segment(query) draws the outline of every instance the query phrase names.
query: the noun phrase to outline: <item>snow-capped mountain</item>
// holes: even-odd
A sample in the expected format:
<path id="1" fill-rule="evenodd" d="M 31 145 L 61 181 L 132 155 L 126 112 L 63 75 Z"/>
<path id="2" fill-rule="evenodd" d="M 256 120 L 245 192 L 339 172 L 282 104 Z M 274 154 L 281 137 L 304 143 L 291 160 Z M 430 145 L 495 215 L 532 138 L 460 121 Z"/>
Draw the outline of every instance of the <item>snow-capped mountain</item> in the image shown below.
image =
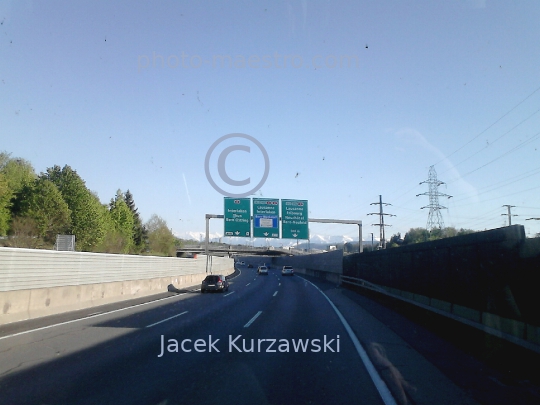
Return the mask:
<path id="1" fill-rule="evenodd" d="M 269 246 L 280 247 L 297 246 L 297 241 L 296 240 L 286 239 L 243 238 L 231 237 L 224 237 L 223 234 L 217 233 L 212 233 L 208 236 L 211 242 L 220 242 L 230 244 L 235 244 L 259 246 Z M 329 235 L 311 234 L 310 237 L 309 243 L 320 245 L 333 245 L 354 242 L 358 242 L 358 237 L 355 238 L 347 235 Z M 182 233 L 173 232 L 176 237 L 188 240 L 194 240 L 200 243 L 204 243 L 205 239 L 205 231 L 190 231 Z M 301 240 L 298 243 L 308 243 L 307 241 Z M 364 242 L 372 242 L 368 241 L 364 238 Z"/>
<path id="2" fill-rule="evenodd" d="M 178 233 L 173 231 L 174 236 L 175 236 L 181 239 L 190 240 L 194 240 L 198 242 L 204 242 L 206 237 L 206 235 L 205 231 L 200 232 L 196 232 L 190 231 L 191 232 Z M 222 238 L 222 235 L 218 233 L 210 233 L 209 238 L 211 242 L 220 242 Z"/>
<path id="3" fill-rule="evenodd" d="M 358 241 L 358 238 L 353 238 L 349 236 L 345 235 L 336 235 L 332 236 L 315 234 L 311 234 L 310 237 L 310 243 L 321 243 L 330 244 L 345 243 L 349 242 Z"/>

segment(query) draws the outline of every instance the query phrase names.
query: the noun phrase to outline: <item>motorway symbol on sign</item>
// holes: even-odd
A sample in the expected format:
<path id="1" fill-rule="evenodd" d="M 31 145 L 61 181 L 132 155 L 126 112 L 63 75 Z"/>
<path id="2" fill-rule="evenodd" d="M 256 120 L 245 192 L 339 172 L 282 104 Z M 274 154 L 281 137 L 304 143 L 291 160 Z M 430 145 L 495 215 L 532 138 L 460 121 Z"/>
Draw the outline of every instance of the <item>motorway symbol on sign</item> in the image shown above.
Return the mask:
<path id="1" fill-rule="evenodd" d="M 275 238 L 280 238 L 279 229 L 279 199 L 275 199 L 253 198 L 253 217 L 254 221 L 253 226 L 253 237 Z"/>
<path id="2" fill-rule="evenodd" d="M 233 199 L 234 198 L 224 197 L 224 234 L 227 236 L 232 236 L 251 237 L 251 199 L 247 198 Z"/>
<path id="3" fill-rule="evenodd" d="M 308 214 L 308 200 L 282 200 L 281 203 L 282 225 L 282 238 L 289 239 L 309 239 Z"/>

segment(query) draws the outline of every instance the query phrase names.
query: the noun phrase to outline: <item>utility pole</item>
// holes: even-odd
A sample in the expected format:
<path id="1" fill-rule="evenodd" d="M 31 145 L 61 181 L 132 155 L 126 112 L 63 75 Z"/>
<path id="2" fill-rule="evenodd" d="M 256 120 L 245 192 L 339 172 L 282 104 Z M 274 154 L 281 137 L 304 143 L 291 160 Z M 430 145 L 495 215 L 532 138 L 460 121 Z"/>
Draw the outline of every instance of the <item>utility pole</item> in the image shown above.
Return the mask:
<path id="1" fill-rule="evenodd" d="M 420 185 L 426 183 L 429 187 L 428 193 L 417 194 L 416 196 L 425 195 L 429 195 L 429 205 L 420 208 L 422 209 L 429 208 L 428 220 L 426 228 L 430 231 L 435 228 L 444 229 L 444 222 L 440 210 L 448 208 L 439 204 L 439 197 L 446 197 L 451 198 L 452 196 L 438 192 L 438 186 L 445 184 L 445 183 L 437 179 L 437 175 L 434 166 L 430 166 L 428 177 L 428 180 L 419 183 Z"/>
<path id="2" fill-rule="evenodd" d="M 518 216 L 514 214 L 514 215 L 511 214 L 511 208 L 515 207 L 516 206 L 508 205 L 504 205 L 501 207 L 507 207 L 507 214 L 501 214 L 502 216 L 507 215 L 508 217 L 508 226 L 510 226 L 512 225 L 511 218 L 512 216 Z"/>
<path id="3" fill-rule="evenodd" d="M 387 226 L 392 226 L 390 225 L 384 224 L 384 216 L 386 215 L 391 216 L 395 216 L 396 215 L 385 213 L 383 211 L 383 205 L 390 205 L 392 204 L 384 203 L 382 201 L 382 195 L 379 195 L 379 202 L 377 203 L 372 203 L 369 205 L 379 205 L 379 213 L 370 213 L 367 215 L 379 215 L 380 220 L 378 224 L 372 224 L 372 226 L 379 226 L 380 228 L 380 239 L 379 246 L 383 247 L 382 248 L 382 249 L 386 249 L 385 231 L 384 227 Z"/>

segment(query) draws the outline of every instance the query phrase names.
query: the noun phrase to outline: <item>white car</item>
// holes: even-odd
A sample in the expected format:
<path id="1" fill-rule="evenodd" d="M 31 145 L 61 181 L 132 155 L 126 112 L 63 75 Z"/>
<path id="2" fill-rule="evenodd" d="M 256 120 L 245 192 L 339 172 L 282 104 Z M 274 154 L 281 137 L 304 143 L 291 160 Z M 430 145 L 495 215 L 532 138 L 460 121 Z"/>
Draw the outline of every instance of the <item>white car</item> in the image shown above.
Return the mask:
<path id="1" fill-rule="evenodd" d="M 283 266 L 283 267 L 281 272 L 283 276 L 289 275 L 292 276 L 294 275 L 294 271 L 292 266 Z"/>
<path id="2" fill-rule="evenodd" d="M 259 266 L 257 271 L 258 271 L 259 276 L 260 275 L 268 275 L 268 268 L 265 266 Z"/>

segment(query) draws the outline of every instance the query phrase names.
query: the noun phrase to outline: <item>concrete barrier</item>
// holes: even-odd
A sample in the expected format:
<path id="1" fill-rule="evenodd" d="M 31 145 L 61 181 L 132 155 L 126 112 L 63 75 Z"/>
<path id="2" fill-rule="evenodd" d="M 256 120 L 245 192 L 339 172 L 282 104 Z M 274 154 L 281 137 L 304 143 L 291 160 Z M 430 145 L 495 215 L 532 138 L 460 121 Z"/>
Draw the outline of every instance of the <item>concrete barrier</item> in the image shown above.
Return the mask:
<path id="1" fill-rule="evenodd" d="M 206 277 L 206 273 L 142 280 L 84 285 L 51 287 L 38 289 L 0 292 L 0 304 L 3 310 L 0 316 L 0 324 L 3 324 L 92 307 L 166 292 L 169 284 L 181 289 L 187 287 L 197 285 Z"/>
<path id="2" fill-rule="evenodd" d="M 167 292 L 167 286 L 171 284 L 180 289 L 200 284 L 206 275 L 206 256 L 200 256 L 195 259 L 184 259 L 119 255 L 105 255 L 77 252 L 55 252 L 24 249 L 8 249 L 0 249 L 0 292 L 0 324 L 4 324 L 29 319 L 92 307 L 125 300 Z M 227 275 L 234 272 L 233 259 L 213 257 L 211 272 Z M 59 278 L 58 273 L 70 271 L 69 284 Z"/>
<path id="3" fill-rule="evenodd" d="M 536 352 L 540 354 L 540 327 L 517 320 L 503 317 L 487 312 L 482 312 L 477 310 L 429 297 L 423 296 L 406 291 L 379 286 L 375 289 L 376 285 L 361 279 L 356 279 L 346 275 L 342 279 L 344 286 L 353 290 L 359 287 L 368 289 L 377 293 L 387 295 L 395 298 L 448 317 L 452 319 L 463 323 Z M 363 281 L 368 285 L 361 285 Z"/>

